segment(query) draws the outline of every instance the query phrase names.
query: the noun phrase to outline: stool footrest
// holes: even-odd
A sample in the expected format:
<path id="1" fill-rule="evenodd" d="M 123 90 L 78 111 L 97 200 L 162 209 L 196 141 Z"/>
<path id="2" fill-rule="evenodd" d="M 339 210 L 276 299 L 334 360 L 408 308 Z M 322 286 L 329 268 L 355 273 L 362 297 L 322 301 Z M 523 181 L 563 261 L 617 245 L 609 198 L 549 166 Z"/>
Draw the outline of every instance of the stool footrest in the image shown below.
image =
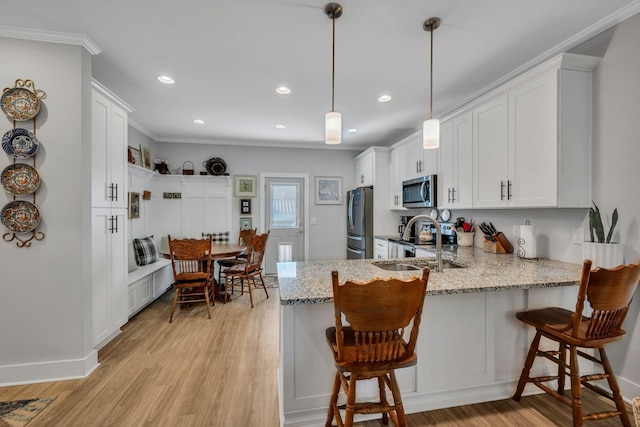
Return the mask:
<path id="1" fill-rule="evenodd" d="M 395 406 L 389 405 L 384 405 L 379 402 L 359 402 L 355 404 L 355 408 L 354 413 L 363 414 L 388 413 L 395 410 Z M 346 410 L 346 405 L 338 405 L 338 409 Z"/>

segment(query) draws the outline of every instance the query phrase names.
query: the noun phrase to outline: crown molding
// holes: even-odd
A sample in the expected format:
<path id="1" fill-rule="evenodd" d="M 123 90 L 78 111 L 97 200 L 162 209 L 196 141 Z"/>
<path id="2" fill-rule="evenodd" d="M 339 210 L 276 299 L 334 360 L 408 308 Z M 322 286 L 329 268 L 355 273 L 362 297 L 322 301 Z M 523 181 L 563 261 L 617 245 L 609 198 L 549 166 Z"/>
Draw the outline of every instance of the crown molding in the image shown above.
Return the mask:
<path id="1" fill-rule="evenodd" d="M 93 41 L 83 34 L 61 32 L 28 28 L 0 25 L 0 37 L 3 37 L 36 41 L 76 45 L 83 46 L 87 51 L 93 55 L 99 55 L 102 51 Z"/>

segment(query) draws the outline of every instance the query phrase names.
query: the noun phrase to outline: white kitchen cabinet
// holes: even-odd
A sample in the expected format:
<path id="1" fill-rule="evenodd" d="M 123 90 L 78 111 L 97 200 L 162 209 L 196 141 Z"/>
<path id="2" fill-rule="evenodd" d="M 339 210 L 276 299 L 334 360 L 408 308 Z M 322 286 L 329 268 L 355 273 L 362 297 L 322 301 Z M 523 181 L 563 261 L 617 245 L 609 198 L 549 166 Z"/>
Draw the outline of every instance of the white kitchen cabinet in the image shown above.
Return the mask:
<path id="1" fill-rule="evenodd" d="M 128 286 L 128 317 L 130 317 L 139 311 L 153 300 L 152 284 L 154 276 L 150 275 Z"/>
<path id="2" fill-rule="evenodd" d="M 390 151 L 390 155 L 389 176 L 390 180 L 389 184 L 390 194 L 389 209 L 407 209 L 402 206 L 402 184 L 401 173 L 405 168 L 404 163 L 406 159 L 405 153 L 406 151 L 406 146 L 401 146 Z"/>
<path id="3" fill-rule="evenodd" d="M 507 95 L 502 95 L 494 98 L 481 105 L 473 110 L 473 159 L 474 163 L 473 198 L 473 208 L 490 207 L 499 207 L 506 206 L 506 176 L 508 169 L 508 122 Z"/>
<path id="4" fill-rule="evenodd" d="M 387 239 L 375 238 L 374 241 L 374 259 L 387 259 L 389 251 L 389 243 Z"/>
<path id="5" fill-rule="evenodd" d="M 121 326 L 125 324 L 128 318 L 127 311 L 127 242 L 126 223 L 127 209 L 94 208 L 92 216 L 92 287 L 93 309 L 93 328 L 94 346 L 100 347 L 118 334 Z"/>
<path id="6" fill-rule="evenodd" d="M 374 185 L 374 155 L 375 155 L 373 151 L 365 151 L 364 153 L 356 158 L 355 169 L 355 181 L 358 187 L 369 187 Z"/>
<path id="7" fill-rule="evenodd" d="M 397 220 L 389 208 L 390 192 L 390 177 L 389 179 L 390 164 L 389 147 L 384 147 L 372 146 L 355 157 L 354 160 L 356 172 L 356 187 L 368 186 L 373 186 L 373 231 L 375 235 L 391 235 L 397 233 Z"/>
<path id="8" fill-rule="evenodd" d="M 501 93 L 492 97 L 473 109 L 474 169 L 474 190 L 473 207 L 588 207 L 591 202 L 591 103 L 591 71 L 599 60 L 583 55 L 563 54 L 518 78 L 501 89 Z"/>
<path id="9" fill-rule="evenodd" d="M 91 124 L 91 162 L 92 238 L 91 242 L 93 317 L 93 344 L 98 349 L 119 333 L 120 327 L 127 322 L 127 255 L 128 247 L 127 202 L 128 180 L 127 155 L 127 113 L 132 111 L 129 106 L 97 82 L 93 81 L 92 85 Z"/>
<path id="10" fill-rule="evenodd" d="M 438 151 L 440 155 L 438 175 L 438 185 L 437 203 L 440 208 L 471 208 L 473 201 L 473 141 L 472 112 L 467 112 L 441 124 L 440 147 Z"/>
<path id="11" fill-rule="evenodd" d="M 127 208 L 127 190 L 126 186 L 128 170 L 127 165 L 128 132 L 127 128 L 128 122 L 127 114 L 131 109 L 97 82 L 93 81 L 92 98 L 91 157 L 92 191 L 92 207 L 112 207 Z"/>

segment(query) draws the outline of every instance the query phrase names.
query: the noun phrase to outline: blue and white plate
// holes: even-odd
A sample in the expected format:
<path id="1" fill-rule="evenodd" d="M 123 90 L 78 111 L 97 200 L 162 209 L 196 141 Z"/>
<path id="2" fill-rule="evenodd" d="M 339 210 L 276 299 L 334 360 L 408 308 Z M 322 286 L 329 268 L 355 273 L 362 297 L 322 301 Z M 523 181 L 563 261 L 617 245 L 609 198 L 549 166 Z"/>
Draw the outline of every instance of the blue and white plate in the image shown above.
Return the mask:
<path id="1" fill-rule="evenodd" d="M 39 143 L 35 135 L 26 129 L 20 128 L 14 128 L 5 133 L 2 139 L 2 147 L 6 154 L 17 159 L 25 159 L 34 155 L 35 155 L 39 147 Z"/>

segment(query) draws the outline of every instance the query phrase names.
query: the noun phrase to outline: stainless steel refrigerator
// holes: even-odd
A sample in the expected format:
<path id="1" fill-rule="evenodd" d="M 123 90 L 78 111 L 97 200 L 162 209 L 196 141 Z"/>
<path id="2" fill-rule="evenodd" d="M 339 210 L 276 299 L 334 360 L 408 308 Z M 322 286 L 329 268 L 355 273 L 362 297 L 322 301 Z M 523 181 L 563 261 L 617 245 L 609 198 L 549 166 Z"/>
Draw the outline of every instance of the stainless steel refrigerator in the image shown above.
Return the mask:
<path id="1" fill-rule="evenodd" d="M 358 188 L 347 192 L 347 259 L 358 259 L 373 258 L 373 188 Z"/>

